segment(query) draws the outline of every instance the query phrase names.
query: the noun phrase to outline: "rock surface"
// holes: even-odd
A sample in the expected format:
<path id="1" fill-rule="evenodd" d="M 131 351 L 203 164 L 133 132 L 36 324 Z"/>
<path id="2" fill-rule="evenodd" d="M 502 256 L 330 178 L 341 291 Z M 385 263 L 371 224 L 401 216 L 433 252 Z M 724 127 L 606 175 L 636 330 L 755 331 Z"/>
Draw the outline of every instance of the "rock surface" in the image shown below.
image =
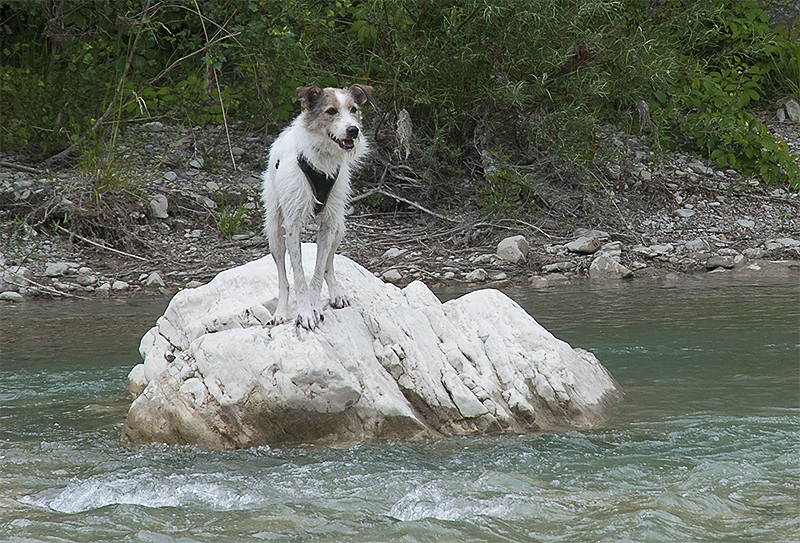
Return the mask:
<path id="1" fill-rule="evenodd" d="M 570 346 L 552 336 L 512 300 L 496 290 L 480 290 L 443 304 L 418 280 L 401 289 L 385 283 L 348 258 L 336 256 L 337 277 L 350 294 L 351 307 L 335 310 L 324 304 L 327 290 L 323 289 L 324 321 L 314 333 L 289 325 L 265 327 L 276 302 L 277 274 L 270 256 L 221 273 L 207 285 L 178 292 L 157 324 L 143 338 L 139 349 L 145 361 L 131 371 L 128 385 L 135 398 L 122 431 L 126 438 L 139 442 L 159 441 L 174 444 L 197 444 L 216 449 L 239 448 L 287 442 L 343 443 L 374 439 L 406 439 L 458 435 L 479 435 L 596 426 L 623 394 L 616 382 L 591 353 Z M 315 245 L 303 246 L 305 265 L 313 268 Z"/>

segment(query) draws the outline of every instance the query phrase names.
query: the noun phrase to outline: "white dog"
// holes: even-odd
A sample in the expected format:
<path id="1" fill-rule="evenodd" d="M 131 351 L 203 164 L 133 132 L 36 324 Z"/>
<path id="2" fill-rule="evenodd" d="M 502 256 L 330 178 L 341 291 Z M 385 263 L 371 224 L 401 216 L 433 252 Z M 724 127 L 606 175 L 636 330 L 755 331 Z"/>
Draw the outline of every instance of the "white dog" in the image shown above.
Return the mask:
<path id="1" fill-rule="evenodd" d="M 279 136 L 271 146 L 267 169 L 262 175 L 262 199 L 265 209 L 265 229 L 279 276 L 279 289 L 277 306 L 270 324 L 281 324 L 288 320 L 289 285 L 286 272 L 285 255 L 287 248 L 293 270 L 297 308 L 296 324 L 312 330 L 322 320 L 320 296 L 323 278 L 327 283 L 332 307 L 341 308 L 349 305 L 349 301 L 336 281 L 333 264 L 334 256 L 345 230 L 344 221 L 345 210 L 350 194 L 350 174 L 368 150 L 368 143 L 362 131 L 360 109 L 364 103 L 373 101 L 373 87 L 355 84 L 347 89 L 300 87 L 295 90 L 304 110 Z M 318 225 L 316 263 L 312 279 L 307 285 L 302 262 L 300 236 L 304 227 L 315 214 Z"/>

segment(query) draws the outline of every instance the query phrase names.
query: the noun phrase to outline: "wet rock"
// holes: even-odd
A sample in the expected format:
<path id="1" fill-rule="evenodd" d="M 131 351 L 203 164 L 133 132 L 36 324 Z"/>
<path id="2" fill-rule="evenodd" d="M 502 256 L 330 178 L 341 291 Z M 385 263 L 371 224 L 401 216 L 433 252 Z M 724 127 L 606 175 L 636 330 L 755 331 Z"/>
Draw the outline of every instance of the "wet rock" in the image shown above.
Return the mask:
<path id="1" fill-rule="evenodd" d="M 519 264 L 525 262 L 530 249 L 529 245 L 525 237 L 521 235 L 509 237 L 504 239 L 498 244 L 496 252 L 501 259 L 513 264 Z"/>
<path id="2" fill-rule="evenodd" d="M 594 259 L 589 269 L 589 273 L 590 279 L 597 280 L 612 280 L 623 279 L 632 277 L 633 272 L 618 262 L 608 255 L 601 255 Z"/>
<path id="3" fill-rule="evenodd" d="M 97 282 L 97 278 L 91 274 L 84 273 L 80 273 L 75 279 L 76 283 L 80 285 L 85 287 L 92 286 Z"/>
<path id="4" fill-rule="evenodd" d="M 569 271 L 573 271 L 577 265 L 575 263 L 567 261 L 563 261 L 546 265 L 542 268 L 545 273 L 557 273 Z"/>
<path id="5" fill-rule="evenodd" d="M 341 282 L 349 287 L 351 307 L 333 311 L 323 298 L 325 320 L 313 333 L 290 324 L 265 327 L 277 297 L 277 272 L 270 256 L 225 272 L 203 287 L 178 292 L 156 326 L 143 337 L 140 349 L 145 362 L 131 372 L 129 389 L 139 396 L 133 401 L 124 426 L 124 436 L 131 441 L 202 445 L 217 450 L 294 442 L 349 443 L 356 441 L 512 433 L 597 426 L 622 396 L 618 385 L 592 354 L 555 339 L 519 306 L 497 290 L 480 290 L 443 304 L 418 280 L 403 289 L 384 283 L 353 262 L 337 254 L 336 268 Z M 314 244 L 302 248 L 307 268 L 314 268 Z"/>

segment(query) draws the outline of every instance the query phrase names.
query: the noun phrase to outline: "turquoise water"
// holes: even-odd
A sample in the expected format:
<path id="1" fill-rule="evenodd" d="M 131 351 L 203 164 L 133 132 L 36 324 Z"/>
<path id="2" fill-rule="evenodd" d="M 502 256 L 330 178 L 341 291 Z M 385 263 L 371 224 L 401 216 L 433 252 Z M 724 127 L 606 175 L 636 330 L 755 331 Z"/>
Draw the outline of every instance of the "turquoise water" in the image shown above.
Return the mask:
<path id="1" fill-rule="evenodd" d="M 162 312 L 168 300 L 112 302 L 64 302 L 0 306 L 0 541 L 94 542 L 99 541 L 157 542 L 304 541 L 338 542 L 653 541 L 800 541 L 800 286 L 794 282 L 753 285 L 684 279 L 674 283 L 629 283 L 620 288 L 584 284 L 540 291 L 510 290 L 510 294 L 559 338 L 593 351 L 627 391 L 625 401 L 605 427 L 595 431 L 476 439 L 450 439 L 411 443 L 372 443 L 338 450 L 306 446 L 215 452 L 195 448 L 127 444 L 118 439 L 129 402 L 123 397 L 127 373 L 138 361 L 138 340 Z"/>

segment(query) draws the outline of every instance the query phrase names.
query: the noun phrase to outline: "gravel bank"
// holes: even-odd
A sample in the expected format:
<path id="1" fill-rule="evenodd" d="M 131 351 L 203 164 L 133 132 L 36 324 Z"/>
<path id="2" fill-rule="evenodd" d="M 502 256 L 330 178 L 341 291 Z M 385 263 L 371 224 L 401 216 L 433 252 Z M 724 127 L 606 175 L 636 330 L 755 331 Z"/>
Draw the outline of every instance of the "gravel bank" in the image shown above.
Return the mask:
<path id="1" fill-rule="evenodd" d="M 597 217 L 558 215 L 489 221 L 470 205 L 455 210 L 430 200 L 422 201 L 402 192 L 402 182 L 391 192 L 390 205 L 375 206 L 367 196 L 354 205 L 341 251 L 388 281 L 403 285 L 418 278 L 432 286 L 472 283 L 476 286 L 515 284 L 543 287 L 564 281 L 633 279 L 679 273 L 721 273 L 755 279 L 762 277 L 800 277 L 800 198 L 796 191 L 746 179 L 733 170 L 717 170 L 698 157 L 678 152 L 661 153 L 650 147 L 647 139 L 607 128 L 596 134 L 603 146 L 614 149 L 618 160 L 608 163 L 593 192 L 601 211 Z M 110 184 L 116 183 L 126 190 L 104 192 L 98 200 L 87 197 L 87 168 L 45 172 L 25 164 L 21 157 L 8 154 L 0 157 L 0 300 L 14 301 L 55 297 L 123 296 L 138 293 L 165 295 L 209 281 L 217 272 L 264 256 L 269 250 L 260 229 L 259 175 L 272 137 L 264 134 L 235 133 L 229 150 L 222 130 L 173 128 L 156 122 L 128 129 L 110 167 Z M 362 171 L 354 186 L 355 196 L 369 192 L 380 177 L 405 178 L 403 164 L 386 168 L 376 163 Z M 800 153 L 800 131 L 795 123 L 768 121 L 768 127 L 787 142 L 794 153 Z M 497 250 L 502 240 L 518 236 L 516 254 Z M 220 233 L 220 216 L 239 226 Z M 313 224 L 306 233 L 306 240 L 313 240 Z M 425 210 L 401 200 L 403 196 Z M 238 167 L 231 167 L 231 151 Z M 591 223 L 593 229 L 576 228 Z"/>

